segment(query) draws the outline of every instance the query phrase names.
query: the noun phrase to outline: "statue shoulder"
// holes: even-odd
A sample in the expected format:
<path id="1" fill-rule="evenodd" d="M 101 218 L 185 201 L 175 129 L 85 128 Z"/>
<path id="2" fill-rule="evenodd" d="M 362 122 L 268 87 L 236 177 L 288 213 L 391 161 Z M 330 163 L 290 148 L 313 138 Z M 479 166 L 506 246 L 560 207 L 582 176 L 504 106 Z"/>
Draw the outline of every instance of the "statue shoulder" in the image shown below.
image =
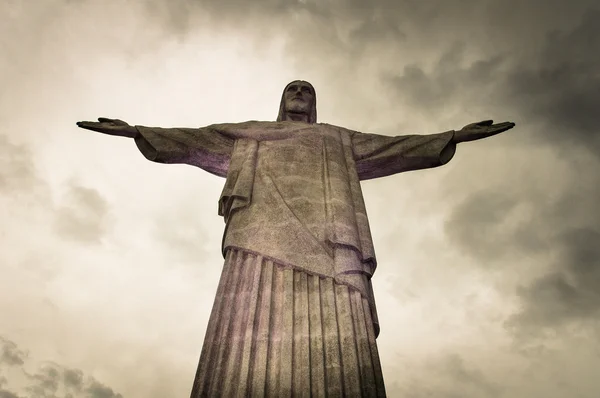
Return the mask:
<path id="1" fill-rule="evenodd" d="M 351 136 L 355 134 L 362 134 L 361 132 L 357 131 L 344 127 L 329 124 L 323 123 L 319 123 L 319 125 L 326 129 L 333 129 L 339 131 L 339 132 L 348 134 Z"/>
<path id="2" fill-rule="evenodd" d="M 271 125 L 276 123 L 277 122 L 267 121 L 249 120 L 251 121 L 237 122 L 215 123 L 208 126 L 206 127 L 227 127 L 231 128 L 235 127 L 240 128 L 244 128 L 253 127 L 257 125 Z"/>

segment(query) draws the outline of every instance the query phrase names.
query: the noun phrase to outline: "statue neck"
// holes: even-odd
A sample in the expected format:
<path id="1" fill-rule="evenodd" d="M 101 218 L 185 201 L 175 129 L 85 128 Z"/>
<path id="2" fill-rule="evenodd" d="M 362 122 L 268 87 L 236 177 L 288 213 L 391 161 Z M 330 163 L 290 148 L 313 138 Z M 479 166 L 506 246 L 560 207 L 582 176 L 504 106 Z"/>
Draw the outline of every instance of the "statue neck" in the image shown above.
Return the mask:
<path id="1" fill-rule="evenodd" d="M 286 112 L 284 116 L 284 121 L 297 121 L 302 122 L 309 123 L 309 115 L 302 113 L 298 113 Z"/>

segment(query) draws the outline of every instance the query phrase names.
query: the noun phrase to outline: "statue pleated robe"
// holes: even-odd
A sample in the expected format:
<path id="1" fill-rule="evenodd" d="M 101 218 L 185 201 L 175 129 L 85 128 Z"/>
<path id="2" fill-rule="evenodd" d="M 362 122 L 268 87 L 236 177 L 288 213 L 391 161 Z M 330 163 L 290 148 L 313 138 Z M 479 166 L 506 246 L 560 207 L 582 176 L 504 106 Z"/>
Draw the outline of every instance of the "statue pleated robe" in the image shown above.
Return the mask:
<path id="1" fill-rule="evenodd" d="M 386 396 L 376 339 L 379 328 L 371 281 L 377 263 L 359 181 L 412 170 L 436 167 L 448 162 L 454 156 L 453 131 L 429 135 L 386 136 L 362 133 L 327 124 L 292 122 L 252 122 L 213 125 L 202 128 L 154 128 L 138 126 L 137 146 L 147 159 L 161 163 L 184 163 L 196 166 L 227 179 L 217 207 L 226 224 L 221 247 L 225 261 L 209 322 L 191 397 L 365 396 Z"/>

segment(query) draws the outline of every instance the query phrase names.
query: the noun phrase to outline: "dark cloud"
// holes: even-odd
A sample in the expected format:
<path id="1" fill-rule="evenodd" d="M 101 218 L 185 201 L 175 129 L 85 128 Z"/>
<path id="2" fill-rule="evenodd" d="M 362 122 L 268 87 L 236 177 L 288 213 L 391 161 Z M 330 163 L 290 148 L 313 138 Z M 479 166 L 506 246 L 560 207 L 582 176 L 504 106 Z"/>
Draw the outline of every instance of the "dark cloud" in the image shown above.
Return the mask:
<path id="1" fill-rule="evenodd" d="M 42 365 L 35 374 L 26 374 L 31 382 L 26 388 L 27 392 L 32 396 L 29 398 L 54 398 L 59 391 L 64 393 L 74 398 L 123 398 L 121 394 L 116 393 L 109 387 L 99 382 L 92 377 L 84 377 L 82 370 L 67 368 L 55 363 L 49 362 Z"/>
<path id="2" fill-rule="evenodd" d="M 39 186 L 42 182 L 39 178 L 33 160 L 33 156 L 31 150 L 25 144 L 17 145 L 10 141 L 7 136 L 0 133 L 0 194 L 13 195 L 19 195 L 25 192 L 29 192 Z"/>
<path id="3" fill-rule="evenodd" d="M 318 70 L 329 75 L 328 84 L 336 86 L 335 76 L 344 79 L 349 71 L 355 70 L 369 60 L 358 58 L 367 53 L 369 58 L 378 55 L 369 53 L 374 48 L 388 58 L 393 53 L 405 63 L 400 42 L 411 40 L 427 47 L 434 44 L 439 47 L 439 38 L 457 35 L 466 39 L 470 35 L 459 26 L 465 20 L 475 20 L 485 7 L 475 0 L 462 0 L 459 4 L 442 1 L 425 2 L 382 0 L 367 2 L 356 0 L 333 2 L 323 2 L 308 0 L 267 0 L 250 2 L 238 0 L 230 0 L 217 2 L 180 0 L 171 1 L 155 0 L 147 3 L 146 10 L 156 24 L 163 27 L 167 35 L 172 34 L 178 37 L 192 34 L 200 27 L 209 23 L 219 25 L 219 33 L 231 32 L 241 36 L 246 31 L 252 34 L 245 35 L 245 42 L 259 47 L 277 38 L 286 40 L 287 57 L 296 61 L 299 69 L 306 72 Z M 452 35 L 446 33 L 451 29 Z"/>
<path id="4" fill-rule="evenodd" d="M 71 183 L 66 187 L 67 191 L 60 205 L 56 207 L 52 200 L 51 190 L 47 183 L 41 178 L 36 166 L 34 157 L 30 148 L 25 144 L 18 145 L 13 143 L 4 135 L 0 134 L 0 194 L 16 201 L 21 206 L 35 206 L 35 209 L 44 208 L 46 215 L 53 215 L 55 219 L 55 228 L 59 235 L 65 238 L 82 242 L 97 242 L 105 234 L 108 224 L 109 206 L 107 202 L 97 190 L 81 186 L 75 183 Z"/>
<path id="5" fill-rule="evenodd" d="M 90 398 L 123 398 L 121 394 L 116 393 L 110 388 L 94 380 L 92 380 L 89 386 L 85 390 L 89 397 Z"/>
<path id="6" fill-rule="evenodd" d="M 502 390 L 502 387 L 496 383 L 490 382 L 480 370 L 468 366 L 460 355 L 456 354 L 453 354 L 444 359 L 443 366 L 451 378 L 457 382 L 458 386 L 464 386 L 465 389 L 471 388 L 478 392 L 479 396 L 494 397 L 499 396 Z"/>
<path id="7" fill-rule="evenodd" d="M 103 197 L 96 189 L 80 186 L 74 183 L 71 183 L 63 201 L 57 209 L 55 213 L 55 227 L 60 236 L 67 239 L 83 242 L 98 242 L 106 232 L 109 212 L 109 206 L 107 202 Z"/>
<path id="8" fill-rule="evenodd" d="M 580 19 L 574 27 L 557 28 L 543 25 L 543 20 L 532 24 L 531 29 L 543 32 L 541 40 L 533 43 L 530 37 L 514 37 L 516 44 L 511 48 L 504 48 L 498 53 L 480 51 L 473 61 L 472 45 L 465 41 L 449 42 L 436 63 L 427 68 L 414 62 L 404 66 L 401 73 L 384 73 L 383 78 L 384 85 L 389 87 L 394 98 L 416 107 L 425 107 L 434 115 L 444 112 L 488 115 L 502 110 L 505 115 L 516 117 L 532 126 L 539 126 L 537 131 L 538 141 L 559 145 L 573 144 L 597 153 L 600 148 L 600 113 L 596 111 L 600 98 L 600 53 L 596 50 L 600 45 L 600 26 L 596 23 L 600 15 L 600 8 L 581 11 Z M 507 32 L 506 37 L 512 37 L 511 33 Z M 482 39 L 475 37 L 475 43 Z M 478 30 L 477 25 L 470 30 Z"/>
<path id="9" fill-rule="evenodd" d="M 475 258 L 483 266 L 497 267 L 497 261 L 505 261 L 516 253 L 531 255 L 547 248 L 546 236 L 542 234 L 539 228 L 539 218 L 541 214 L 528 214 L 517 217 L 512 216 L 518 211 L 523 201 L 535 200 L 530 196 L 526 197 L 512 195 L 499 189 L 486 189 L 469 194 L 465 199 L 454 207 L 445 223 L 445 233 L 450 243 L 460 251 Z"/>
<path id="10" fill-rule="evenodd" d="M 78 391 L 82 388 L 84 380 L 83 373 L 81 370 L 75 369 L 64 369 L 64 382 L 67 387 L 74 389 Z"/>
<path id="11" fill-rule="evenodd" d="M 13 392 L 7 390 L 1 389 L 0 390 L 0 398 L 21 398 L 20 396 Z"/>
<path id="12" fill-rule="evenodd" d="M 465 123 L 487 118 L 516 119 L 531 126 L 543 126 L 536 134 L 539 140 L 566 143 L 572 142 L 583 147 L 598 149 L 598 112 L 594 111 L 600 96 L 599 53 L 593 49 L 600 46 L 597 2 L 590 0 L 566 2 L 558 0 L 521 2 L 515 0 L 502 2 L 465 0 L 450 2 L 440 0 L 424 2 L 385 0 L 366 2 L 355 0 L 328 2 L 277 0 L 247 2 L 238 0 L 216 2 L 183 0 L 171 1 L 155 0 L 147 4 L 149 13 L 168 32 L 178 35 L 192 33 L 203 23 L 217 23 L 222 31 L 253 33 L 245 36 L 257 46 L 271 42 L 274 37 L 286 38 L 287 53 L 299 70 L 313 76 L 316 70 L 332 90 L 347 90 L 348 79 L 359 80 L 376 88 L 383 86 L 380 96 L 389 98 L 390 108 L 407 106 L 424 110 L 433 118 L 450 117 L 464 119 Z M 382 59 L 375 66 L 372 59 Z"/>
<path id="13" fill-rule="evenodd" d="M 428 73 L 419 64 L 411 63 L 404 67 L 401 74 L 395 75 L 384 75 L 383 83 L 388 89 L 390 96 L 396 100 L 413 107 L 425 108 L 432 117 L 438 117 L 442 115 L 479 114 L 479 118 L 487 118 L 493 108 L 496 114 L 498 105 L 495 90 L 502 83 L 505 55 L 501 54 L 488 58 L 469 62 L 465 61 L 466 55 L 466 46 L 461 42 L 456 42 L 448 49 L 441 53 L 438 60 Z"/>
<path id="14" fill-rule="evenodd" d="M 469 195 L 452 210 L 445 224 L 445 232 L 453 247 L 472 257 L 485 268 L 496 269 L 500 266 L 507 270 L 522 268 L 522 259 L 535 259 L 546 262 L 541 276 L 530 283 L 522 283 L 517 293 L 522 301 L 522 311 L 510 320 L 511 327 L 555 327 L 574 320 L 594 320 L 600 309 L 600 216 L 596 198 L 600 197 L 600 176 L 594 167 L 600 167 L 599 162 L 591 161 L 579 166 L 570 168 L 566 178 L 557 181 L 558 187 L 552 187 L 559 193 L 546 196 L 524 183 L 519 185 L 519 189 L 495 187 Z M 527 270 L 523 268 L 520 272 L 527 274 Z"/>
<path id="15" fill-rule="evenodd" d="M 597 110 L 600 103 L 600 52 L 596 50 L 600 45 L 600 26 L 597 22 L 600 17 L 600 9 L 591 9 L 583 15 L 579 24 L 572 30 L 555 30 L 548 33 L 539 54 L 528 63 L 521 63 L 508 73 L 505 86 L 507 105 L 512 104 L 517 110 L 542 123 L 544 128 L 540 135 L 541 139 L 551 141 L 559 145 L 573 144 L 585 149 L 590 149 L 597 153 L 600 148 L 600 114 Z"/>
<path id="16" fill-rule="evenodd" d="M 409 378 L 399 383 L 390 383 L 387 393 L 391 396 L 398 396 L 416 398 L 476 398 L 480 397 L 493 398 L 501 396 L 505 388 L 498 383 L 490 381 L 482 371 L 468 364 L 460 354 L 449 354 L 427 362 L 427 379 L 415 378 Z"/>
<path id="17" fill-rule="evenodd" d="M 0 364 L 11 366 L 18 366 L 23 365 L 25 360 L 27 357 L 27 353 L 19 349 L 15 343 L 0 336 Z"/>
<path id="18" fill-rule="evenodd" d="M 506 325 L 514 333 L 524 336 L 542 335 L 544 331 L 576 323 L 592 326 L 600 313 L 600 213 L 597 202 L 600 192 L 600 176 L 594 167 L 600 167 L 599 162 L 591 161 L 570 168 L 567 179 L 558 180 L 558 193 L 545 198 L 524 183 L 515 195 L 508 187 L 505 192 L 499 187 L 472 194 L 454 208 L 445 224 L 446 235 L 454 247 L 477 260 L 478 264 L 496 270 L 500 265 L 506 271 L 516 269 L 527 275 L 529 271 L 522 268 L 522 259 L 534 259 L 542 265 L 541 275 L 530 282 L 522 282 L 516 291 L 522 305 L 520 311 L 509 319 Z M 530 210 L 526 213 L 518 211 L 524 207 Z"/>
<path id="19" fill-rule="evenodd" d="M 122 395 L 90 376 L 85 376 L 82 370 L 65 367 L 54 362 L 43 362 L 34 373 L 30 373 L 25 370 L 25 366 L 30 364 L 24 351 L 18 348 L 17 344 L 0 336 L 0 342 L 2 346 L 2 357 L 0 357 L 0 372 L 6 369 L 17 367 L 26 378 L 27 382 L 23 389 L 26 393 L 26 398 L 54 398 L 58 397 L 71 398 L 123 398 Z M 6 389 L 0 389 L 0 398 L 21 398 L 19 394 Z M 0 386 L 10 385 L 10 380 L 4 380 L 0 379 Z"/>
<path id="20" fill-rule="evenodd" d="M 387 77 L 398 98 L 416 107 L 425 106 L 435 111 L 475 113 L 488 114 L 499 110 L 522 121 L 515 129 L 528 132 L 520 144 L 550 148 L 566 166 L 566 171 L 555 178 L 547 188 L 546 195 L 527 181 L 534 182 L 544 175 L 558 170 L 537 165 L 534 157 L 527 157 L 528 166 L 518 171 L 519 175 L 509 181 L 488 183 L 486 189 L 470 194 L 453 208 L 445 224 L 446 235 L 455 248 L 471 256 L 484 266 L 503 264 L 508 270 L 519 265 L 522 259 L 534 258 L 546 262 L 539 277 L 530 282 L 522 282 L 517 292 L 523 308 L 506 323 L 512 332 L 539 335 L 544 330 L 557 328 L 577 322 L 591 325 L 600 312 L 600 253 L 600 209 L 596 201 L 600 194 L 600 165 L 597 160 L 600 148 L 600 113 L 596 111 L 600 100 L 600 48 L 599 9 L 586 2 L 576 2 L 573 9 L 558 8 L 554 14 L 543 10 L 537 16 L 531 10 L 525 13 L 537 18 L 531 22 L 531 36 L 516 38 L 512 49 L 504 47 L 502 53 L 466 63 L 469 45 L 461 41 L 441 56 L 429 70 L 416 64 L 407 66 L 401 74 Z M 507 14 L 498 3 L 492 9 L 499 15 Z M 564 12 L 564 21 L 558 21 L 559 12 Z M 459 100 L 458 108 L 451 105 L 455 98 Z M 507 153 L 507 158 L 514 159 L 514 154 Z M 513 33 L 507 32 L 505 37 L 513 37 Z"/>
<path id="21" fill-rule="evenodd" d="M 595 322 L 600 317 L 600 223 L 595 228 L 579 228 L 566 230 L 559 235 L 555 241 L 559 254 L 558 260 L 553 271 L 535 280 L 531 284 L 518 288 L 518 294 L 522 300 L 523 308 L 521 312 L 511 317 L 507 323 L 508 328 L 517 328 L 516 333 L 530 332 L 542 332 L 548 329 L 553 329 L 574 322 L 579 323 L 587 321 Z"/>
<path id="22" fill-rule="evenodd" d="M 352 45 L 361 47 L 373 43 L 381 41 L 387 41 L 392 39 L 399 40 L 406 40 L 406 35 L 401 29 L 396 19 L 389 14 L 384 12 L 380 9 L 372 9 L 364 7 L 363 19 L 358 22 L 358 26 L 350 31 L 348 39 Z"/>
<path id="23" fill-rule="evenodd" d="M 30 394 L 32 398 L 39 398 L 54 397 L 57 393 L 62 376 L 60 367 L 53 363 L 48 363 L 41 366 L 37 372 L 33 374 L 26 374 L 29 379 L 30 383 L 26 388 L 26 391 Z"/>

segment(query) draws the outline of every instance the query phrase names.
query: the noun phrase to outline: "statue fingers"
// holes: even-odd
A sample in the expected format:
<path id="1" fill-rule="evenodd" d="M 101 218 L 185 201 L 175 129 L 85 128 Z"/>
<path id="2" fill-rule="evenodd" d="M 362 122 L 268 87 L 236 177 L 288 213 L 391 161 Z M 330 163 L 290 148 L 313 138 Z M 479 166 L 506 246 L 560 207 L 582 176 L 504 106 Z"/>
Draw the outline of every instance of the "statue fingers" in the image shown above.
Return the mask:
<path id="1" fill-rule="evenodd" d="M 99 117 L 98 120 L 101 123 L 108 123 L 112 125 L 121 126 L 128 126 L 130 125 L 126 122 L 122 120 L 118 119 L 114 119 L 102 117 Z"/>
<path id="2" fill-rule="evenodd" d="M 102 123 L 97 122 L 85 121 L 81 121 L 76 123 L 78 127 L 86 129 L 95 131 L 99 131 L 102 127 Z"/>
<path id="3" fill-rule="evenodd" d="M 94 122 L 84 121 L 82 122 L 77 122 L 78 127 L 97 132 L 110 135 L 123 135 L 124 127 L 104 122 Z"/>
<path id="4" fill-rule="evenodd" d="M 515 125 L 515 123 L 511 122 L 502 122 L 504 123 L 499 123 L 491 126 L 495 132 L 503 132 L 508 130 L 514 127 Z"/>
<path id="5" fill-rule="evenodd" d="M 480 131 L 484 128 L 492 126 L 493 122 L 493 120 L 484 120 L 479 122 L 471 123 L 463 127 L 463 130 L 467 130 Z"/>

